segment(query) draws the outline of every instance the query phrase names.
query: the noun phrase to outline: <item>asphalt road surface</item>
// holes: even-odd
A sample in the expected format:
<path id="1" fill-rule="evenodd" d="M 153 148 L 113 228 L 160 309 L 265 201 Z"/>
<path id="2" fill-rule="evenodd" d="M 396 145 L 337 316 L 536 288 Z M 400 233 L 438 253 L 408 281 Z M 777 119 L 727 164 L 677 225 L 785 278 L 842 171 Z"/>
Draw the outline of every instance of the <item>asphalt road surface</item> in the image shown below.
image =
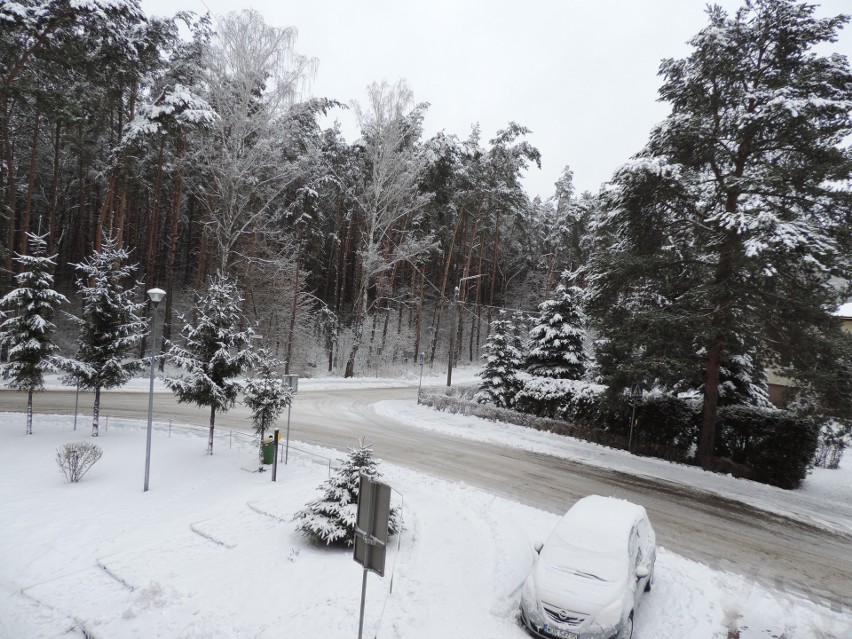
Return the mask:
<path id="1" fill-rule="evenodd" d="M 419 429 L 379 417 L 371 409 L 371 403 L 386 399 L 416 399 L 416 388 L 314 391 L 300 390 L 292 407 L 290 439 L 345 450 L 364 437 L 381 459 L 451 480 L 459 480 L 501 496 L 556 513 L 563 513 L 576 499 L 589 494 L 615 495 L 644 505 L 657 533 L 658 545 L 711 566 L 743 574 L 773 588 L 807 596 L 814 601 L 831 605 L 835 610 L 852 611 L 852 536 L 831 532 L 692 488 L 494 444 L 482 443 Z M 147 417 L 147 392 L 104 392 L 100 414 L 118 417 Z M 155 398 L 155 419 L 207 425 L 209 410 L 176 403 L 171 393 L 158 393 Z M 74 413 L 74 391 L 48 391 L 37 394 L 34 409 L 46 413 Z M 248 410 L 241 406 L 216 416 L 217 427 L 250 431 Z M 26 403 L 25 394 L 0 390 L 0 411 L 24 411 Z M 91 413 L 92 394 L 80 393 L 81 412 Z"/>

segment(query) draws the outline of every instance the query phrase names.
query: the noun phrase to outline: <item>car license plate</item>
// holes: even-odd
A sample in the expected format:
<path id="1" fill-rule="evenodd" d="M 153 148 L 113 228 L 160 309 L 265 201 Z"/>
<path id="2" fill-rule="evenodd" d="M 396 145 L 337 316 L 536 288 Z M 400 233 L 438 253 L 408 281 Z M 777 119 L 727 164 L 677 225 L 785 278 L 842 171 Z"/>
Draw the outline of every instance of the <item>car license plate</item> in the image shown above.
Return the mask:
<path id="1" fill-rule="evenodd" d="M 556 627 L 546 624 L 542 627 L 544 631 L 552 635 L 561 639 L 578 639 L 579 635 L 573 632 L 569 631 Z"/>

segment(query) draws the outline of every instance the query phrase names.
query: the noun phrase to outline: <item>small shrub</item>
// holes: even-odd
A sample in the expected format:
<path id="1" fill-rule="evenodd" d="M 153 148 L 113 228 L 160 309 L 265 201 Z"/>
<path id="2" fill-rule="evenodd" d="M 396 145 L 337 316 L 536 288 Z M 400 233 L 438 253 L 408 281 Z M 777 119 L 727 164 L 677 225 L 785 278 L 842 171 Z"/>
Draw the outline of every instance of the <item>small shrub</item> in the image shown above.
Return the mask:
<path id="1" fill-rule="evenodd" d="M 743 406 L 721 407 L 718 414 L 719 429 L 717 437 L 715 455 L 721 457 L 728 457 L 738 464 L 745 464 L 753 469 L 755 481 L 773 485 L 786 489 L 796 488 L 807 475 L 817 447 L 819 428 L 815 419 L 789 411 Z"/>
<path id="2" fill-rule="evenodd" d="M 57 450 L 56 461 L 67 481 L 71 483 L 77 483 L 102 456 L 102 449 L 95 444 L 83 442 L 74 442 L 72 443 L 67 443 Z"/>
<path id="3" fill-rule="evenodd" d="M 297 523 L 296 530 L 301 532 L 317 544 L 348 546 L 354 546 L 361 473 L 375 481 L 382 479 L 378 467 L 378 461 L 373 458 L 371 447 L 362 445 L 356 448 L 349 449 L 348 457 L 332 477 L 325 481 L 320 488 L 323 493 L 321 497 L 307 504 L 305 508 L 295 514 L 293 518 Z M 399 510 L 391 507 L 389 522 L 389 533 L 394 534 L 399 531 L 401 524 Z"/>

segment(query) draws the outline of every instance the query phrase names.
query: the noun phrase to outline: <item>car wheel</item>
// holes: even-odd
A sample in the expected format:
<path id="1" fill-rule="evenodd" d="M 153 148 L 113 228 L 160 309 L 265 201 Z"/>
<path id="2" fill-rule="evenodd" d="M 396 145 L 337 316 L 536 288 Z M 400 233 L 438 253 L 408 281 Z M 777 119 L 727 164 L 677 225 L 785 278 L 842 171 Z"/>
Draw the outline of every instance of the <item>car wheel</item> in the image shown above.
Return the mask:
<path id="1" fill-rule="evenodd" d="M 629 616 L 623 627 L 621 632 L 618 637 L 618 639 L 631 639 L 633 635 L 633 613 L 632 610 Z"/>

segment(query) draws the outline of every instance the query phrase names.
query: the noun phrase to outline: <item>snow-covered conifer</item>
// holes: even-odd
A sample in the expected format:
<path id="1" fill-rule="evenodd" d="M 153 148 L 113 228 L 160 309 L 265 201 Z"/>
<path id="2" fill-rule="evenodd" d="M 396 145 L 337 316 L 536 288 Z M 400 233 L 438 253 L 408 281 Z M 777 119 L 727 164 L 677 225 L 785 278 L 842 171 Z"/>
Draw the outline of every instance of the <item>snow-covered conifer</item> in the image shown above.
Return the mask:
<path id="1" fill-rule="evenodd" d="M 804 388 L 812 388 L 839 416 L 852 414 L 852 371 L 846 356 L 852 343 L 831 314 L 849 291 L 838 289 L 836 282 L 851 279 L 849 217 L 852 212 L 848 180 L 851 150 L 840 142 L 852 133 L 852 70 L 845 56 L 823 54 L 849 17 L 817 18 L 814 5 L 792 0 L 752 0 L 733 13 L 715 4 L 707 9 L 708 25 L 692 39 L 688 57 L 662 61 L 660 99 L 671 104 L 672 113 L 654 129 L 645 148 L 616 172 L 603 193 L 603 212 L 594 224 L 596 249 L 585 274 L 588 290 L 586 310 L 593 315 L 607 349 L 600 359 L 606 382 L 622 389 L 637 379 L 650 379 L 669 388 L 703 383 L 704 395 L 701 430 L 696 456 L 706 467 L 714 455 L 722 368 L 738 355 L 762 353 L 762 359 Z"/>
<path id="2" fill-rule="evenodd" d="M 260 439 L 259 454 L 259 470 L 263 471 L 263 463 L 262 444 L 266 431 L 273 426 L 275 422 L 284 409 L 291 405 L 292 397 L 292 391 L 284 379 L 280 377 L 277 369 L 282 363 L 271 355 L 266 349 L 258 349 L 256 353 L 257 363 L 255 367 L 256 375 L 246 381 L 244 389 L 245 404 L 251 409 L 254 428 Z"/>
<path id="3" fill-rule="evenodd" d="M 527 358 L 527 369 L 531 374 L 549 378 L 566 379 L 581 379 L 587 370 L 588 358 L 584 349 L 586 319 L 578 304 L 583 293 L 577 288 L 559 284 L 554 293 L 554 297 L 540 304 L 537 322 L 530 332 L 530 348 Z"/>
<path id="4" fill-rule="evenodd" d="M 28 234 L 29 246 L 29 255 L 16 255 L 15 259 L 21 266 L 21 271 L 16 277 L 17 287 L 0 300 L 0 308 L 9 309 L 13 314 L 0 324 L 0 348 L 8 348 L 8 360 L 2 367 L 4 379 L 9 387 L 26 391 L 28 395 L 26 421 L 26 434 L 32 434 L 32 404 L 33 392 L 43 388 L 44 373 L 53 368 L 53 360 L 59 350 L 52 337 L 56 326 L 52 323 L 55 307 L 68 300 L 53 289 L 53 277 L 51 272 L 55 265 L 54 258 L 46 255 L 46 235 Z"/>
<path id="5" fill-rule="evenodd" d="M 74 265 L 79 274 L 76 283 L 83 305 L 81 317 L 72 317 L 80 330 L 76 355 L 72 358 L 63 358 L 58 365 L 67 372 L 66 381 L 79 384 L 81 389 L 94 391 L 92 437 L 98 436 L 100 397 L 101 390 L 122 386 L 144 366 L 144 361 L 130 357 L 131 352 L 139 343 L 146 329 L 146 322 L 140 316 L 144 304 L 133 300 L 134 294 L 133 288 L 128 286 L 137 266 L 125 264 L 129 257 L 128 251 L 119 247 L 116 238 L 105 234 L 101 249 L 93 252 L 87 260 Z"/>
<path id="6" fill-rule="evenodd" d="M 294 515 L 294 519 L 297 523 L 296 530 L 302 533 L 318 544 L 351 546 L 354 544 L 360 483 L 360 475 L 365 475 L 374 481 L 380 481 L 382 476 L 378 468 L 379 460 L 374 459 L 371 446 L 366 446 L 362 443 L 358 447 L 349 449 L 349 455 L 333 476 L 324 482 L 320 488 L 322 496 L 308 503 L 305 508 Z M 389 520 L 389 531 L 392 535 L 399 531 L 401 522 L 398 509 L 391 508 Z"/>
<path id="7" fill-rule="evenodd" d="M 236 283 L 220 272 L 211 282 L 206 293 L 198 297 L 196 308 L 198 319 L 194 326 L 183 316 L 179 316 L 184 325 L 181 332 L 184 342 L 183 346 L 173 343 L 169 344 L 168 358 L 186 372 L 178 377 L 165 377 L 165 383 L 175 394 L 179 402 L 193 403 L 201 407 L 210 407 L 210 417 L 207 453 L 212 454 L 216 411 L 226 411 L 235 403 L 240 387 L 236 378 L 255 361 L 255 355 L 251 349 L 254 332 L 251 328 L 240 329 L 243 323 L 241 308 L 242 299 Z"/>
<path id="8" fill-rule="evenodd" d="M 515 321 L 504 311 L 500 311 L 498 318 L 492 321 L 490 333 L 483 349 L 484 368 L 479 374 L 482 380 L 475 396 L 476 402 L 493 404 L 499 407 L 511 407 L 514 402 L 514 397 L 521 385 L 517 375 L 518 371 L 522 369 L 523 363 L 519 330 Z"/>

